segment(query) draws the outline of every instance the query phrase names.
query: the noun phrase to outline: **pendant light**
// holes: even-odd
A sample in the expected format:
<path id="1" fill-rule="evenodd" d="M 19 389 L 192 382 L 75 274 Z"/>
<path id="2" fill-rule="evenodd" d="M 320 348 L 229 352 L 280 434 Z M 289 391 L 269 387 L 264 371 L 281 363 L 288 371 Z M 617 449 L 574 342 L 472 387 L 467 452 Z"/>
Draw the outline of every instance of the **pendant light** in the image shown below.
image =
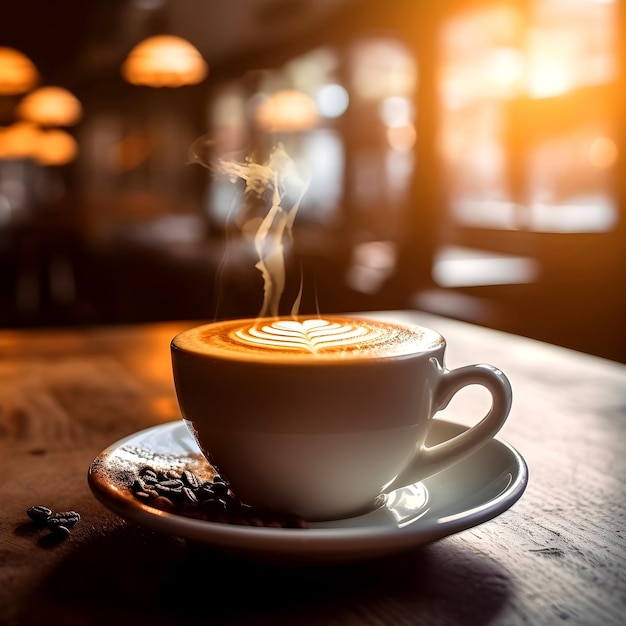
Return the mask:
<path id="1" fill-rule="evenodd" d="M 20 121 L 5 127 L 0 127 L 0 159 L 7 160 L 20 160 L 32 158 L 40 141 L 42 132 L 40 128 L 31 122 Z"/>
<path id="2" fill-rule="evenodd" d="M 61 129 L 50 129 L 41 131 L 38 144 L 33 152 L 33 157 L 40 165 L 47 166 L 61 166 L 69 163 L 76 158 L 78 151 L 78 145 L 75 139 L 68 133 Z"/>
<path id="3" fill-rule="evenodd" d="M 153 87 L 169 87 L 173 88 L 201 83 L 208 75 L 208 67 L 199 51 L 190 43 L 184 39 L 173 35 L 157 35 L 145 39 L 131 50 L 121 68 L 121 73 L 125 80 L 132 84 Z"/>
<path id="4" fill-rule="evenodd" d="M 38 71 L 28 57 L 19 51 L 13 48 L 0 46 L 0 95 L 17 95 L 28 91 L 36 85 L 39 79 Z"/>
<path id="5" fill-rule="evenodd" d="M 38 89 L 27 95 L 19 104 L 17 108 L 17 114 L 21 119 L 33 122 L 42 126 L 71 126 L 77 123 L 82 116 L 82 107 L 79 101 L 74 95 L 64 88 L 52 86 L 46 86 Z"/>

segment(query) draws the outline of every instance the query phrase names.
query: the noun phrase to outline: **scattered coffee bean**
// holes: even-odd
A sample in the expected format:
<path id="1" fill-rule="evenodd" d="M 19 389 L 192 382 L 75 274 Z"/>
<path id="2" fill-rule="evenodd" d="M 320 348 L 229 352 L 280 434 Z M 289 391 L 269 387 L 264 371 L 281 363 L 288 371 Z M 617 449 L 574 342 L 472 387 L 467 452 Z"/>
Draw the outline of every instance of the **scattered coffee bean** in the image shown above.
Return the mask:
<path id="1" fill-rule="evenodd" d="M 193 504 L 197 504 L 198 503 L 198 499 L 196 495 L 192 489 L 188 487 L 184 487 L 183 489 L 183 493 L 189 502 Z"/>
<path id="2" fill-rule="evenodd" d="M 181 475 L 181 478 L 188 487 L 192 489 L 198 489 L 200 486 L 200 481 L 196 475 L 192 472 L 188 470 L 184 470 Z"/>
<path id="3" fill-rule="evenodd" d="M 47 526 L 50 530 L 54 530 L 60 527 L 72 528 L 80 519 L 80 515 L 72 510 L 68 512 L 60 513 L 56 513 L 50 516 L 46 523 Z"/>
<path id="4" fill-rule="evenodd" d="M 229 488 L 225 483 L 221 482 L 212 482 L 211 488 L 213 492 L 218 498 L 223 496 L 227 494 L 229 490 Z"/>
<path id="5" fill-rule="evenodd" d="M 30 507 L 27 511 L 27 514 L 33 521 L 44 524 L 48 519 L 52 513 L 51 509 L 40 505 Z"/>
<path id="6" fill-rule="evenodd" d="M 71 531 L 70 530 L 67 526 L 59 525 L 57 526 L 50 527 L 50 531 L 56 536 L 60 538 L 69 536 Z"/>
<path id="7" fill-rule="evenodd" d="M 27 515 L 34 521 L 47 527 L 51 534 L 60 539 L 69 536 L 70 532 L 70 528 L 74 526 L 80 519 L 80 514 L 74 511 L 58 513 L 54 513 L 48 507 L 38 505 L 27 508 Z"/>
<path id="8" fill-rule="evenodd" d="M 306 521 L 296 516 L 279 514 L 250 507 L 240 502 L 223 477 L 217 474 L 209 481 L 203 480 L 195 473 L 187 469 L 178 473 L 172 470 L 160 471 L 148 466 L 139 468 L 138 477 L 131 483 L 131 491 L 135 497 L 152 507 L 168 512 L 207 521 L 262 527 L 289 528 L 308 528 Z"/>
<path id="9" fill-rule="evenodd" d="M 144 491 L 146 488 L 146 482 L 141 478 L 137 478 L 134 483 L 133 486 L 133 491 L 137 492 L 138 491 Z"/>
<path id="10" fill-rule="evenodd" d="M 200 500 L 208 499 L 213 500 L 217 499 L 211 482 L 203 482 L 200 486 L 196 491 Z"/>
<path id="11" fill-rule="evenodd" d="M 183 481 L 179 479 L 175 479 L 169 478 L 170 479 L 159 482 L 155 484 L 155 489 L 159 492 L 163 492 L 168 493 L 170 492 L 181 493 L 183 489 Z"/>
<path id="12" fill-rule="evenodd" d="M 144 481 L 146 483 L 156 483 L 158 480 L 158 475 L 156 471 L 152 468 L 148 466 L 146 466 L 140 469 L 139 475 Z"/>

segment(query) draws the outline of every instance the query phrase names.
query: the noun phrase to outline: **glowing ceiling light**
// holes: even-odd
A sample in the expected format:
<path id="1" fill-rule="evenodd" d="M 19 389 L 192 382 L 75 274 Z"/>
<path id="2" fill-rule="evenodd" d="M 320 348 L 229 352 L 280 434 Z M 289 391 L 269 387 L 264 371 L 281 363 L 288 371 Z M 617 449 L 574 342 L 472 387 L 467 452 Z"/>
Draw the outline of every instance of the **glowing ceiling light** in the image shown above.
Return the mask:
<path id="1" fill-rule="evenodd" d="M 45 126 L 68 126 L 76 124 L 82 116 L 82 106 L 75 96 L 63 88 L 50 86 L 38 89 L 25 97 L 18 106 L 17 113 L 20 118 L 29 121 Z"/>
<path id="2" fill-rule="evenodd" d="M 18 122 L 0 130 L 0 159 L 9 160 L 19 160 L 32 158 L 36 149 L 42 133 L 41 129 L 35 125 L 29 122 Z"/>
<path id="3" fill-rule="evenodd" d="M 16 160 L 31 159 L 44 166 L 67 164 L 75 158 L 78 152 L 78 146 L 74 138 L 65 131 L 59 129 L 43 130 L 31 122 L 22 122 L 15 123 L 8 127 L 0 129 L 0 159 L 7 160 Z"/>
<path id="4" fill-rule="evenodd" d="M 58 165 L 64 165 L 75 159 L 78 152 L 78 146 L 74 138 L 64 130 L 56 129 L 40 132 L 39 140 L 33 154 L 33 158 L 39 163 L 46 166 Z"/>
<path id="5" fill-rule="evenodd" d="M 201 83 L 208 75 L 208 66 L 198 50 L 186 40 L 172 35 L 158 35 L 146 39 L 133 48 L 124 62 L 121 69 L 122 76 L 131 84 L 155 87 L 169 87 L 173 88 Z"/>
<path id="6" fill-rule="evenodd" d="M 39 75 L 33 63 L 24 54 L 13 48 L 0 46 L 0 95 L 14 95 L 26 92 L 34 87 L 39 79 Z"/>

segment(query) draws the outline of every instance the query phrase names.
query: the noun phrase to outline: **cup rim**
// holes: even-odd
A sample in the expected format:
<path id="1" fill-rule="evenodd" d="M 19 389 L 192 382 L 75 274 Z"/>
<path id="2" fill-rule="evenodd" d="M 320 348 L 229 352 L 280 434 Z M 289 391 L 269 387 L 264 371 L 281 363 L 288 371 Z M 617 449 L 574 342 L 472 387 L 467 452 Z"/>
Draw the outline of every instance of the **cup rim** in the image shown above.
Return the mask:
<path id="1" fill-rule="evenodd" d="M 327 315 L 307 315 L 252 318 L 237 318 L 208 322 L 197 324 L 177 333 L 171 340 L 170 347 L 172 354 L 184 354 L 204 359 L 211 359 L 241 363 L 260 363 L 274 365 L 340 365 L 348 362 L 352 364 L 364 364 L 425 357 L 447 347 L 445 337 L 437 331 L 429 327 L 413 324 L 404 324 L 371 319 L 349 314 L 329 314 Z M 371 348 L 367 347 L 356 350 L 338 350 L 313 352 L 305 349 L 267 349 L 262 347 L 254 352 L 250 351 L 236 352 L 223 345 L 213 345 L 210 351 L 197 348 L 186 341 L 187 338 L 194 338 L 214 327 L 225 327 L 229 330 L 243 324 L 263 325 L 280 320 L 300 321 L 306 319 L 320 319 L 331 321 L 345 320 L 365 323 L 370 326 L 393 328 L 415 340 L 395 346 L 387 345 L 387 349 L 379 343 L 374 344 Z"/>

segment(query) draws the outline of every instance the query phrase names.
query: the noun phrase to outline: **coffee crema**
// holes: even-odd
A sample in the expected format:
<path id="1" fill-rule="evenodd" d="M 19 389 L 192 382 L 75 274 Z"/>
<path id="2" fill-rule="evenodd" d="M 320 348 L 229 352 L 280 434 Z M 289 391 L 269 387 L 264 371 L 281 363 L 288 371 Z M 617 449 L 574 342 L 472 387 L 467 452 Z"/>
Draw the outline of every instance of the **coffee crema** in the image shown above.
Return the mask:
<path id="1" fill-rule="evenodd" d="M 185 331 L 174 338 L 173 345 L 180 349 L 222 358 L 262 360 L 277 361 L 281 356 L 309 360 L 313 358 L 381 358 L 399 356 L 431 350 L 442 345 L 443 339 L 436 332 L 418 327 L 407 327 L 391 323 L 341 316 L 326 316 L 318 318 L 299 316 L 291 318 L 272 318 L 237 320 L 211 323 Z"/>

